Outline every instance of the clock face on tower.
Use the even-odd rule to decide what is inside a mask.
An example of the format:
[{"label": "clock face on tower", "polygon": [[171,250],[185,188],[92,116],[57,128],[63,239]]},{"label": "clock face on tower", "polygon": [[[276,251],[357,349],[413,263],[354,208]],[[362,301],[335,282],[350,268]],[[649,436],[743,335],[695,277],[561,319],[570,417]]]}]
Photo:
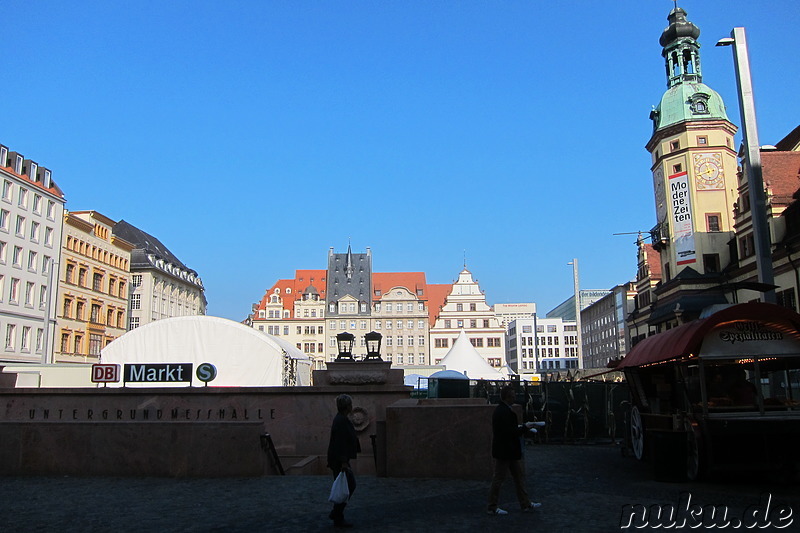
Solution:
[{"label": "clock face on tower", "polygon": [[693,155],[694,171],[697,190],[720,190],[724,189],[724,179],[721,153],[697,153]]}]

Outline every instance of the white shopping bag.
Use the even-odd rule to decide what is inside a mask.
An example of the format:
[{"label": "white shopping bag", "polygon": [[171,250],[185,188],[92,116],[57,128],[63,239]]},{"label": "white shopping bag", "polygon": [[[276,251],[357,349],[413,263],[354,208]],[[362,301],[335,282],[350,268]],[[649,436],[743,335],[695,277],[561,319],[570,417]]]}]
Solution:
[{"label": "white shopping bag", "polygon": [[329,501],[333,503],[338,504],[347,502],[350,496],[350,493],[346,475],[343,469],[338,475],[332,484]]}]

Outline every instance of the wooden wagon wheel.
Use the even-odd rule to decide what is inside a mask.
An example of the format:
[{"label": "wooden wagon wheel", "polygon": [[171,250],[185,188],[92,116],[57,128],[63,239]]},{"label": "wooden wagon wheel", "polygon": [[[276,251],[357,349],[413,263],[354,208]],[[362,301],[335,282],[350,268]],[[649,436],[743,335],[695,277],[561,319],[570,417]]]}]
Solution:
[{"label": "wooden wagon wheel", "polygon": [[631,411],[630,422],[630,427],[631,443],[635,457],[640,460],[643,459],[644,451],[644,424],[638,406],[633,406]]}]

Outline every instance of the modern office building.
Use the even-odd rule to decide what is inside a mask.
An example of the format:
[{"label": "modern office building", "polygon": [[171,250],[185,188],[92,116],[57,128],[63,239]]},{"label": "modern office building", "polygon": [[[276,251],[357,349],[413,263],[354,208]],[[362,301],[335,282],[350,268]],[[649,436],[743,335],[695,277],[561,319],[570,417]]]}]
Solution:
[{"label": "modern office building", "polygon": [[536,303],[498,303],[493,305],[493,311],[503,327],[507,328],[510,323],[516,319],[533,318],[536,314]]},{"label": "modern office building", "polygon": [[582,356],[584,360],[584,369],[606,369],[608,363],[613,360],[617,360],[626,355],[629,345],[626,321],[627,317],[634,308],[636,291],[633,281],[612,288],[606,296],[598,300],[581,311],[582,343]]},{"label": "modern office building", "polygon": [[53,266],[59,262],[63,226],[64,194],[52,179],[51,171],[19,153],[11,151],[6,146],[0,145],[0,178],[2,182],[0,201],[0,332],[3,336],[0,362],[52,363],[57,291],[57,276]]},{"label": "modern office building", "polygon": [[160,319],[179,316],[206,315],[206,303],[202,281],[197,272],[187,267],[158,239],[122,219],[113,226],[113,235],[132,244],[134,248],[131,253],[131,278],[129,300],[129,330]]},{"label": "modern office building", "polygon": [[[550,311],[546,313],[545,318],[560,318],[567,321],[576,321],[575,295],[573,295]],[[609,291],[601,289],[583,289],[579,291],[580,299],[580,310],[584,309],[600,299],[608,295]]]},{"label": "modern office building", "polygon": [[577,327],[575,321],[566,321],[560,318],[523,318],[512,321],[509,325],[506,336],[506,351],[509,367],[515,372],[523,376],[530,376],[578,370],[578,346]]},{"label": "modern office building", "polygon": [[133,245],[113,234],[114,221],[95,211],[65,211],[61,260],[58,268],[60,281],[57,302],[57,332],[54,358],[55,362],[74,363],[98,363],[101,349],[127,331],[128,296],[130,283],[130,259]]}]

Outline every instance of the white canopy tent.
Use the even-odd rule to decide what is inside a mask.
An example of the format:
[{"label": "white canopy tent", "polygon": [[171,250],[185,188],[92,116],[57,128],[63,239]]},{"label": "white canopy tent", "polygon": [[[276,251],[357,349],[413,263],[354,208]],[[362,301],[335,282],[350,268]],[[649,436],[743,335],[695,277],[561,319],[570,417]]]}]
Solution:
[{"label": "white canopy tent", "polygon": [[[211,363],[217,368],[217,376],[208,386],[284,386],[285,366],[293,372],[295,385],[310,385],[311,361],[305,354],[284,340],[264,333],[234,321],[212,316],[185,316],[159,320],[132,330],[112,342],[101,351],[101,363],[108,364],[145,363],[192,363],[195,370],[200,363]],[[202,382],[193,374],[191,386],[203,386]],[[154,383],[128,383],[124,386],[154,386]],[[108,386],[122,386],[121,381]]]},{"label": "white canopy tent", "polygon": [[489,365],[470,342],[464,330],[462,330],[453,345],[439,364],[444,366],[448,370],[452,370],[463,373],[470,379],[478,379],[501,380],[506,378],[501,372]]}]

